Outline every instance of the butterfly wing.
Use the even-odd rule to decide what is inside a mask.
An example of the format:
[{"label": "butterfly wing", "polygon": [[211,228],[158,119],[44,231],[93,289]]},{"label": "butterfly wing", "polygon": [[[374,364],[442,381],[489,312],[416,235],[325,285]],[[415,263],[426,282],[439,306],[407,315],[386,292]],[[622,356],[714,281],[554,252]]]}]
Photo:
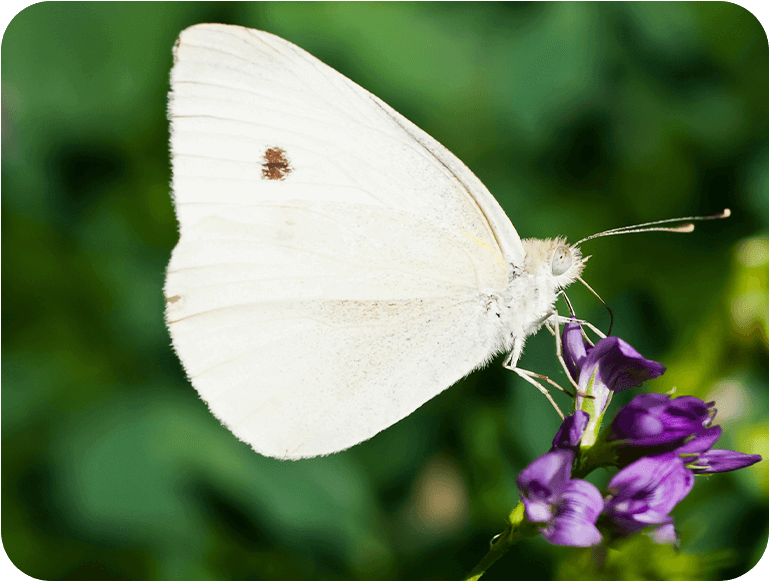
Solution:
[{"label": "butterfly wing", "polygon": [[488,310],[487,293],[501,291],[508,283],[511,264],[521,264],[524,252],[513,225],[480,181],[444,147],[372,95],[293,44],[264,32],[234,26],[206,24],[183,30],[175,49],[170,106],[174,201],[181,234],[166,275],[167,321],[175,348],[194,386],[219,420],[260,453],[285,459],[332,453],[365,440],[403,417],[489,359],[501,345],[499,324]]}]

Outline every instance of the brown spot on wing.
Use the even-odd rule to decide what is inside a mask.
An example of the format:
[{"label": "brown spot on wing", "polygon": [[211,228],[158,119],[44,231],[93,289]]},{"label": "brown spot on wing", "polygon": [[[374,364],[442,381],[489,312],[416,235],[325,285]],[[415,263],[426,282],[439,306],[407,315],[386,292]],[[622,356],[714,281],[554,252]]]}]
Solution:
[{"label": "brown spot on wing", "polygon": [[166,298],[166,303],[168,304],[172,304],[176,302],[182,298],[178,295],[177,295],[170,297]]},{"label": "brown spot on wing", "polygon": [[272,180],[283,180],[292,170],[284,150],[278,147],[273,147],[266,149],[262,166],[262,175],[263,179]]}]

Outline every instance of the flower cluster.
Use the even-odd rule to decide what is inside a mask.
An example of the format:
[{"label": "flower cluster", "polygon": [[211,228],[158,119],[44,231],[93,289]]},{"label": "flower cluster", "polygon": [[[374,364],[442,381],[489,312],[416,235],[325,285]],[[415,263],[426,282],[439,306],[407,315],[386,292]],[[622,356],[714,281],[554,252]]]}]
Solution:
[{"label": "flower cluster", "polygon": [[[517,482],[527,519],[549,543],[571,546],[591,546],[600,543],[604,536],[621,537],[642,531],[658,543],[677,543],[671,511],[693,488],[695,474],[723,472],[747,467],[761,460],[761,456],[711,448],[721,435],[721,427],[711,425],[716,415],[715,403],[688,396],[673,398],[664,394],[640,394],[620,410],[607,430],[597,439],[602,417],[614,392],[621,391],[663,374],[665,368],[658,363],[644,358],[622,339],[615,337],[603,338],[593,346],[584,342],[579,324],[571,323],[565,326],[562,341],[565,363],[579,390],[575,413],[565,419],[556,436],[550,451],[537,459],[520,473]],[[611,478],[604,494],[592,484],[574,476],[587,474],[594,468],[611,466],[621,469]]]}]

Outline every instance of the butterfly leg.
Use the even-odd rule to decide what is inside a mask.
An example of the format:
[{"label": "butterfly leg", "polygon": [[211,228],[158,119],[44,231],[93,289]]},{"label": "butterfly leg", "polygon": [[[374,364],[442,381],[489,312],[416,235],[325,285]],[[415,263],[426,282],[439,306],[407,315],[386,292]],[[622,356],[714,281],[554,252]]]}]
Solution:
[{"label": "butterfly leg", "polygon": [[514,372],[526,381],[536,387],[549,401],[556,411],[560,418],[564,419],[564,415],[547,389],[534,379],[537,378],[545,381],[562,391],[564,390],[552,380],[546,376],[522,369],[516,365],[523,348],[523,342],[517,337],[514,341],[514,345],[511,352],[504,362],[503,367]]},{"label": "butterfly leg", "polygon": [[[601,338],[607,337],[601,331],[587,321],[580,320],[573,317],[567,318],[559,315],[554,311],[549,319],[546,323],[546,326],[555,337],[557,357],[561,365],[577,394],[583,397],[592,398],[580,391],[577,383],[570,373],[563,356],[563,346],[561,340],[561,335],[559,329],[559,322],[564,324],[572,322],[587,326],[590,329]],[[581,327],[582,336],[591,343],[590,341]]]},{"label": "butterfly leg", "polygon": [[[563,356],[563,348],[559,326],[559,317],[558,313],[554,312],[546,325],[550,332],[554,335],[556,344],[556,355],[565,373],[577,395],[581,393],[577,383],[570,373]],[[564,317],[564,323],[571,320]]]}]

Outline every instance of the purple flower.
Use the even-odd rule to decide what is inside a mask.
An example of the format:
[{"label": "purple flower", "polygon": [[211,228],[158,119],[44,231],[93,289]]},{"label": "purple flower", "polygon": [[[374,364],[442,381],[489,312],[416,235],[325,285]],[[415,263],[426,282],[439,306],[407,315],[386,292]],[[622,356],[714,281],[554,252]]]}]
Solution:
[{"label": "purple flower", "polygon": [[[594,398],[592,409],[597,413],[603,412],[604,407],[609,398],[610,391],[619,392],[640,384],[645,381],[663,375],[665,367],[654,361],[645,359],[628,343],[617,337],[609,337],[601,339],[593,347],[583,341],[579,324],[572,322],[565,324],[562,336],[562,350],[566,366],[582,392],[587,392],[590,381],[595,379],[591,394]],[[577,408],[581,408],[582,397],[577,397]]]},{"label": "purple flower", "polygon": [[761,455],[753,455],[729,450],[713,449],[699,455],[698,460],[687,464],[695,474],[707,474],[731,471],[747,467],[756,463],[762,460]]},{"label": "purple flower", "polygon": [[608,337],[602,339],[594,346],[588,350],[588,355],[582,363],[578,385],[587,384],[595,366],[597,373],[597,380],[604,384],[611,390],[618,392],[632,387],[641,385],[644,381],[660,376],[665,372],[665,367],[654,361],[643,358],[630,344],[617,337]]},{"label": "purple flower", "polygon": [[676,453],[666,453],[655,457],[644,457],[625,467],[612,478],[608,487],[611,495],[605,503],[604,513],[610,518],[617,533],[630,534],[654,526],[671,525],[672,519],[669,513],[692,489],[695,476],[685,467],[681,458]]},{"label": "purple flower", "polygon": [[705,429],[701,431],[692,438],[685,440],[684,443],[674,449],[674,452],[684,457],[689,456],[691,457],[696,454],[704,453],[713,446],[720,437],[722,433],[722,428],[717,425]]},{"label": "purple flower", "polygon": [[562,335],[562,352],[565,363],[571,376],[577,381],[583,361],[587,355],[587,351],[592,346],[583,340],[581,326],[573,320],[565,324]]},{"label": "purple flower", "polygon": [[[546,540],[553,544],[569,546],[593,546],[603,541],[595,522],[599,517],[612,535],[626,536],[639,532],[646,534],[656,543],[679,544],[670,511],[692,491],[695,473],[715,473],[743,468],[761,460],[761,456],[711,448],[721,436],[722,428],[712,425],[716,412],[715,403],[688,396],[672,398],[663,394],[641,394],[621,409],[604,435],[597,441],[601,422],[611,395],[663,374],[665,369],[661,364],[644,358],[626,342],[616,337],[603,338],[594,347],[584,341],[579,324],[573,321],[563,326],[562,343],[565,366],[578,387],[575,413],[564,420],[553,440],[551,450],[534,461],[518,475],[517,484],[522,496],[523,512],[517,510],[517,523],[523,519],[533,525]],[[610,481],[606,498],[589,482],[572,478],[572,470],[577,458],[576,470],[581,476],[596,468],[615,466],[621,469]]]},{"label": "purple flower", "polygon": [[720,426],[714,426],[704,430],[693,438],[676,448],[674,452],[680,455],[684,460],[688,468],[696,474],[706,474],[731,471],[747,467],[762,460],[761,455],[752,455],[734,451],[711,448],[721,436],[722,430]]},{"label": "purple flower", "polygon": [[671,399],[668,395],[651,393],[639,395],[619,411],[611,426],[611,440],[623,441],[623,450],[620,457],[623,464],[641,456],[671,451],[682,457],[688,469],[697,474],[704,474],[731,471],[749,466],[761,460],[761,456],[711,448],[721,436],[722,430],[720,426],[709,426],[715,417],[714,401],[707,403],[696,397],[684,396]]},{"label": "purple flower", "polygon": [[595,545],[601,542],[602,537],[595,525],[596,521],[602,510],[603,502],[601,494],[596,487],[586,481],[578,479],[572,479],[565,484],[554,507],[554,514],[545,527],[541,528],[541,533],[548,542],[557,545],[585,547]]},{"label": "purple flower", "polygon": [[548,521],[552,516],[552,508],[562,487],[570,479],[572,463],[575,455],[571,450],[556,450],[547,453],[534,461],[519,474],[516,483],[521,493],[528,519],[535,523]]},{"label": "purple flower", "polygon": [[650,393],[638,395],[627,405],[620,409],[612,424],[612,440],[621,440],[631,446],[660,446],[679,442],[686,437],[700,433],[710,424],[715,415],[714,402],[706,403],[698,398],[690,396],[683,396],[672,399],[665,394]]},{"label": "purple flower", "polygon": [[541,524],[540,531],[544,538],[553,544],[573,546],[590,546],[601,542],[601,535],[594,524],[602,510],[603,502],[600,492],[590,483],[577,479],[570,479],[571,469],[575,454],[571,449],[555,449],[538,458],[520,473],[516,483],[521,493],[527,518],[530,522]]},{"label": "purple flower", "polygon": [[579,410],[572,415],[566,417],[562,423],[552,443],[552,450],[559,449],[575,449],[580,445],[581,439],[590,419],[589,413]]}]

